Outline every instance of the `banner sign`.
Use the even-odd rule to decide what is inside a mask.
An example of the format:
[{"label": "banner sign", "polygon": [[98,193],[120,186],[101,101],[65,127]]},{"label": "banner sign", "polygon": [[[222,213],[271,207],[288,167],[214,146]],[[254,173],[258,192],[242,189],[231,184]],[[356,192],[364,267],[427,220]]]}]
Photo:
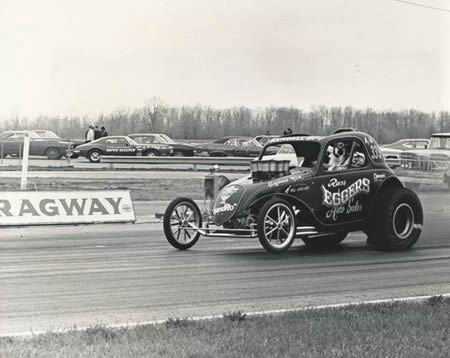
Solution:
[{"label": "banner sign", "polygon": [[102,223],[123,222],[135,222],[135,214],[129,190],[111,190],[109,191],[55,191],[49,192],[45,191],[35,192],[30,191],[10,192],[0,192],[0,226],[60,224]]}]

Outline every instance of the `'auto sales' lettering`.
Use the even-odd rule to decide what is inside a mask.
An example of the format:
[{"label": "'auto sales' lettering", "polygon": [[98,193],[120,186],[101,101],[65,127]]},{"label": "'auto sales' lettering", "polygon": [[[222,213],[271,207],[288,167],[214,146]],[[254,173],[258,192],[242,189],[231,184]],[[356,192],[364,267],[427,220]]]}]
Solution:
[{"label": "'auto sales' lettering", "polygon": [[342,206],[346,204],[352,200],[356,196],[361,193],[370,193],[370,180],[367,178],[360,178],[344,189],[333,192],[329,190],[322,184],[323,198],[323,204],[330,208]]},{"label": "'auto sales' lettering", "polygon": [[21,199],[15,202],[8,200],[0,199],[0,217],[8,217],[17,216],[21,217],[30,216],[44,216],[48,217],[57,216],[83,216],[106,215],[120,215],[120,205],[123,197],[106,197],[104,198],[89,198],[55,199],[45,198],[37,200]]}]

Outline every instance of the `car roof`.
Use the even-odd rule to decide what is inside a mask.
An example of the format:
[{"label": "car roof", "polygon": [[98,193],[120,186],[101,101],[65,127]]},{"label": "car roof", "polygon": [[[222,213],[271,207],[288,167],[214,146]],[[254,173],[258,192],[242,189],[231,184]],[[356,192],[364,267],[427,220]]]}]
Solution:
[{"label": "car roof", "polygon": [[128,137],[135,136],[146,136],[163,135],[167,135],[163,133],[132,133],[127,135]]}]

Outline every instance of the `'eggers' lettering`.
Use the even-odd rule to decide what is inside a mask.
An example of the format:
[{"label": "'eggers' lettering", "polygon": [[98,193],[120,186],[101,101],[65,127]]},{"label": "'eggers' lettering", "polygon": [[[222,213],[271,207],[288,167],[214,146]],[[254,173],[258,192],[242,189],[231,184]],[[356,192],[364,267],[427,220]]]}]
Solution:
[{"label": "'eggers' lettering", "polygon": [[329,207],[336,207],[341,206],[347,204],[350,200],[356,196],[361,193],[370,193],[370,180],[367,178],[360,178],[346,188],[345,189],[334,192],[327,190],[325,186],[322,184],[323,198],[323,204]]}]

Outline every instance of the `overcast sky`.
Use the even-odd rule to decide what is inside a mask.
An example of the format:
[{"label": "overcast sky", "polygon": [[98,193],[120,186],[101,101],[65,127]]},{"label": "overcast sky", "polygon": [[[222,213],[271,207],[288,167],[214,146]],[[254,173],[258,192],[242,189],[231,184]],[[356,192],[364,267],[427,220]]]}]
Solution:
[{"label": "overcast sky", "polygon": [[[170,105],[210,105],[218,108],[242,105],[254,107],[272,105],[291,105],[306,108],[317,105],[349,105],[379,109],[395,109],[414,108],[425,110],[450,110],[450,13],[411,6],[392,0],[134,0],[121,1],[100,0],[0,0],[0,116],[71,115],[95,114],[125,107],[131,108],[142,105],[155,95]],[[450,0],[416,0],[421,3],[450,9]]]}]

